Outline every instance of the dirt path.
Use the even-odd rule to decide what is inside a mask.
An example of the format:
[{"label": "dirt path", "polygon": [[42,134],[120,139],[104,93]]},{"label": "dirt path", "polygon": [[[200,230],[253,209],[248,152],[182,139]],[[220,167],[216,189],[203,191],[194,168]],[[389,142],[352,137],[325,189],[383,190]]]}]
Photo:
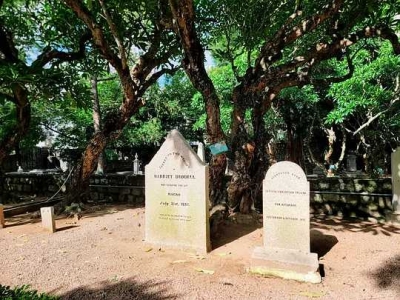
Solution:
[{"label": "dirt path", "polygon": [[400,299],[400,228],[365,222],[345,222],[337,219],[325,220],[312,219],[312,250],[319,253],[324,277],[321,284],[310,284],[271,278],[262,278],[244,272],[249,263],[252,251],[256,245],[262,245],[262,229],[256,226],[227,223],[220,238],[213,241],[214,250],[204,257],[190,253],[176,250],[152,248],[143,243],[144,231],[144,208],[106,207],[102,210],[86,215],[75,224],[72,219],[57,219],[58,231],[54,234],[44,233],[40,222],[33,223],[27,218],[6,219],[7,228],[0,229],[0,283],[4,285],[16,285],[29,284],[35,289],[59,295],[66,299],[311,299]]}]

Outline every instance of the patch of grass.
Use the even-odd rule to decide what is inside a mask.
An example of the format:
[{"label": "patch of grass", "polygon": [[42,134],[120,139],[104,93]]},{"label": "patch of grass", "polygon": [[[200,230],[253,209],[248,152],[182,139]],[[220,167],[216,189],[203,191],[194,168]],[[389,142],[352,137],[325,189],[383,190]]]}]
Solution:
[{"label": "patch of grass", "polygon": [[30,289],[31,288],[27,285],[19,286],[12,288],[8,286],[6,286],[0,285],[0,299],[5,300],[57,300],[58,298],[54,296],[48,295],[44,293],[38,293],[38,291]]}]

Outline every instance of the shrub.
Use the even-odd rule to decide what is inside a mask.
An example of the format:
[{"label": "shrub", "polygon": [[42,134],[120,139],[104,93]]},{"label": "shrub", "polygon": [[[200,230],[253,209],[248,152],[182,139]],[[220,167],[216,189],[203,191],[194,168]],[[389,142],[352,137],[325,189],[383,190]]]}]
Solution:
[{"label": "shrub", "polygon": [[44,293],[39,294],[36,290],[31,290],[29,286],[27,285],[19,286],[12,288],[8,286],[4,286],[0,285],[0,299],[5,300],[55,300],[59,299],[57,297],[48,295]]}]

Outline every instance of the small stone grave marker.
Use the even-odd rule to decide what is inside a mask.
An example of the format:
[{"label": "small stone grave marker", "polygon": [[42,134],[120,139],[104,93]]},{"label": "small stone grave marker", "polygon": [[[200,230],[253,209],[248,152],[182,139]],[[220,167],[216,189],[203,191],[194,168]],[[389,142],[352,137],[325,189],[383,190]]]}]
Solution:
[{"label": "small stone grave marker", "polygon": [[[273,274],[267,262],[264,266],[263,261],[270,261],[276,263],[275,265],[285,266],[289,271],[283,273],[285,278],[314,282],[321,282],[320,276],[317,272],[319,266],[317,253],[310,253],[310,218],[309,214],[310,196],[310,189],[306,176],[300,166],[291,162],[284,161],[275,164],[271,166],[266,175],[263,184],[263,230],[264,246],[256,248],[253,253],[253,257],[257,264],[261,262],[261,266],[257,266],[258,270],[264,268],[269,275]],[[305,274],[305,276],[299,276],[299,272]]]},{"label": "small stone grave marker", "polygon": [[173,130],[168,135],[162,146],[145,169],[145,187],[146,199],[145,216],[146,220],[145,231],[145,242],[176,248],[191,249],[201,253],[205,253],[210,250],[209,223],[209,186],[208,167],[198,156],[183,137],[177,130]]},{"label": "small stone grave marker", "polygon": [[357,170],[357,163],[356,165],[357,156],[353,153],[351,153],[347,155],[346,162],[346,170],[349,172],[356,172]]},{"label": "small stone grave marker", "polygon": [[392,220],[393,223],[400,224],[400,147],[398,147],[395,152],[394,151],[391,155],[391,162],[392,184],[392,194],[393,194],[392,198],[393,212],[391,216]]},{"label": "small stone grave marker", "polygon": [[5,227],[5,223],[4,212],[3,206],[4,205],[0,204],[0,228],[4,228]]},{"label": "small stone grave marker", "polygon": [[54,207],[42,207],[40,211],[41,211],[42,226],[47,230],[48,230],[53,233],[56,231],[55,220],[54,211]]}]

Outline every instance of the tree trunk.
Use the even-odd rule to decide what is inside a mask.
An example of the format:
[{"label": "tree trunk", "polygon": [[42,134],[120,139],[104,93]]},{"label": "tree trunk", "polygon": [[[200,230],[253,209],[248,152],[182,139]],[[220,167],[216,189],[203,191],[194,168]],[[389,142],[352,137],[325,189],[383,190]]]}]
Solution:
[{"label": "tree trunk", "polygon": [[12,87],[14,98],[14,102],[16,106],[16,118],[17,124],[15,128],[4,137],[0,144],[0,165],[1,165],[6,156],[14,149],[21,139],[25,136],[29,129],[31,118],[31,108],[30,104],[28,100],[28,94],[24,87],[18,84],[14,84]]},{"label": "tree trunk", "polygon": [[68,193],[62,202],[57,205],[56,210],[57,214],[61,213],[65,208],[73,202],[86,202],[90,179],[97,166],[99,157],[104,150],[109,141],[118,137],[121,130],[129,118],[122,114],[111,114],[106,117],[106,121],[103,129],[95,134],[89,142],[80,160],[74,168],[71,175],[71,178],[68,184]]},{"label": "tree trunk", "polygon": [[[243,89],[239,87],[234,91],[234,109],[232,117],[232,125],[231,129],[232,139],[232,150],[234,155],[235,167],[231,181],[228,187],[228,202],[231,210],[243,213],[249,213],[254,207],[255,202],[259,207],[261,203],[256,203],[256,199],[260,199],[260,193],[262,190],[262,180],[264,179],[265,173],[269,165],[267,151],[267,144],[268,136],[266,132],[263,117],[268,106],[263,106],[259,105],[252,108],[252,126],[253,132],[252,137],[248,132],[245,127],[244,121],[245,111],[243,103],[241,102],[244,97]],[[253,95],[252,103],[257,103],[260,95]]]},{"label": "tree trunk", "polygon": [[332,127],[331,129],[325,129],[326,134],[327,132],[328,146],[328,152],[325,154],[324,159],[326,164],[330,165],[332,164],[331,159],[334,149],[333,145],[336,140],[336,137],[335,132]]},{"label": "tree trunk", "polygon": [[[92,111],[94,130],[95,134],[100,132],[101,130],[101,115],[100,104],[98,94],[98,83],[97,76],[93,75],[91,79],[92,104]],[[104,152],[101,152],[98,159],[96,174],[103,174],[104,172]]]},{"label": "tree trunk", "polygon": [[[205,55],[195,28],[195,13],[193,1],[189,0],[171,0],[169,1],[175,23],[175,29],[180,37],[181,42],[184,53],[183,66],[187,75],[196,89],[201,93],[205,104],[205,108],[207,116],[206,121],[207,142],[211,144],[225,141],[225,135],[221,126],[220,117],[219,98],[214,86],[205,69],[204,60]],[[212,206],[225,201],[224,196],[224,177],[226,166],[226,154],[220,154],[213,157],[210,163],[210,201]]]}]

